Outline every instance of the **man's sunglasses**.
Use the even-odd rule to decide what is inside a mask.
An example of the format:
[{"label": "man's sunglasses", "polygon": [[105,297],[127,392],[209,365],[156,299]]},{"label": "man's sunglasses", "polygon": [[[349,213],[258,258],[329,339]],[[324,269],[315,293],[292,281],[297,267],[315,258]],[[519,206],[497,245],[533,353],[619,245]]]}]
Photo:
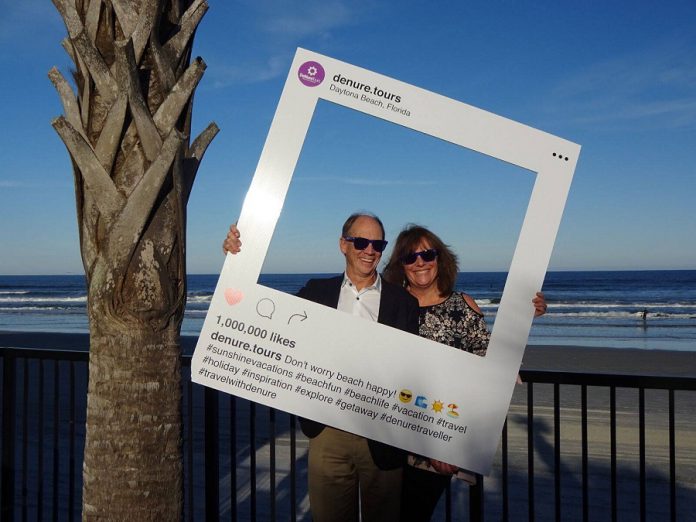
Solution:
[{"label": "man's sunglasses", "polygon": [[428,249],[426,250],[417,252],[413,252],[405,255],[400,258],[401,263],[405,265],[409,265],[415,263],[419,256],[425,262],[429,262],[434,261],[438,254],[438,250],[434,249]]},{"label": "man's sunglasses", "polygon": [[388,241],[380,239],[372,240],[361,237],[344,236],[343,238],[345,241],[352,242],[356,250],[363,250],[367,248],[369,244],[372,244],[373,248],[376,252],[383,252],[387,245]]}]

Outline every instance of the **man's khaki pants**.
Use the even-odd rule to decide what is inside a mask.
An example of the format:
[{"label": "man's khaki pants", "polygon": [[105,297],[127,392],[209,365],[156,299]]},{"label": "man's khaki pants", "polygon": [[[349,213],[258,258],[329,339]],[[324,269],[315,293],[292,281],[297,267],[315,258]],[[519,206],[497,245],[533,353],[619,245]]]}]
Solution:
[{"label": "man's khaki pants", "polygon": [[398,521],[400,504],[402,476],[402,468],[387,471],[379,469],[373,461],[365,438],[326,426],[319,435],[309,440],[309,463],[308,467],[310,508],[314,522],[355,522],[359,520],[359,505],[362,511],[362,522],[381,522]]}]

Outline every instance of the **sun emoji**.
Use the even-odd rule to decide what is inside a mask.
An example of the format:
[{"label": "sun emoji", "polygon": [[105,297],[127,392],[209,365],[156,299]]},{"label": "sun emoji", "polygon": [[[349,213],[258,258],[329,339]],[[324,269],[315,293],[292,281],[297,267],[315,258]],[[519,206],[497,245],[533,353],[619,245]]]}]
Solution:
[{"label": "sun emoji", "polygon": [[438,413],[442,411],[444,406],[443,402],[442,402],[438,400],[433,402],[432,408],[435,412],[439,412]]}]

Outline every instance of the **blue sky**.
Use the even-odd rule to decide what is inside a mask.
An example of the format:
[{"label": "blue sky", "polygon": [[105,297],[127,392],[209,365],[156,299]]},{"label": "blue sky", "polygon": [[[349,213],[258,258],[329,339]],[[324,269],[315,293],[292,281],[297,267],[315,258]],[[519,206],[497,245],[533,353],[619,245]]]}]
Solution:
[{"label": "blue sky", "polygon": [[[696,5],[693,1],[643,2],[454,2],[330,1],[277,2],[209,0],[211,6],[196,35],[195,51],[209,66],[195,96],[194,135],[213,120],[221,127],[200,168],[188,208],[188,268],[191,273],[217,273],[223,261],[219,246],[228,224],[238,216],[296,48],[303,47],[464,102],[576,142],[583,147],[550,265],[551,270],[594,269],[696,269]],[[428,225],[459,253],[461,270],[505,270],[509,264],[533,182],[534,174],[322,101],[318,107],[265,265],[268,272],[330,272],[342,269],[336,241],[343,218],[355,210],[369,209],[383,216],[391,240],[408,221]],[[0,25],[2,121],[0,184],[0,274],[81,273],[71,168],[67,153],[49,122],[63,110],[46,73],[55,64],[68,77],[70,64],[59,43],[67,32],[52,4],[43,0],[4,1]]]}]

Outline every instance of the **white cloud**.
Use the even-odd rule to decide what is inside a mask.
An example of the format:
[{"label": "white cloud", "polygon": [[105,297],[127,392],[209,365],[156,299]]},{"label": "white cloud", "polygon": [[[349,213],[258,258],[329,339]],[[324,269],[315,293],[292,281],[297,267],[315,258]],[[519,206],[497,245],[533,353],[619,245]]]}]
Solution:
[{"label": "white cloud", "polygon": [[[325,33],[337,27],[351,23],[354,15],[345,3],[338,1],[329,2],[311,1],[296,4],[290,9],[282,9],[283,4],[275,5],[268,10],[262,29],[274,35],[283,35],[287,37],[298,38]],[[269,3],[260,3],[268,8]]]},{"label": "white cloud", "polygon": [[208,74],[211,78],[213,87],[220,88],[236,85],[252,84],[266,81],[285,76],[295,50],[298,46],[310,48],[317,42],[324,44],[333,39],[335,31],[359,22],[365,15],[365,11],[370,9],[369,5],[359,1],[351,3],[338,0],[310,0],[302,2],[261,1],[254,1],[243,2],[242,15],[245,21],[245,27],[241,28],[240,41],[254,43],[237,48],[233,58],[228,55],[209,61]]},{"label": "white cloud", "polygon": [[381,187],[388,186],[431,186],[437,184],[432,181],[421,181],[404,179],[392,180],[385,179],[365,178],[329,176],[311,177],[298,176],[293,180],[304,182],[323,182],[340,183],[348,185],[369,186],[377,186]]},{"label": "white cloud", "polygon": [[287,74],[287,69],[293,55],[289,54],[287,56],[283,55],[271,56],[266,59],[264,63],[248,63],[236,65],[229,65],[217,64],[208,68],[209,73],[212,77],[213,87],[218,88],[226,87],[232,85],[241,85],[257,83],[273,79],[279,76]]},{"label": "white cloud", "polygon": [[22,188],[27,187],[27,185],[17,181],[9,180],[0,180],[0,188]]},{"label": "white cloud", "polygon": [[696,49],[692,41],[666,41],[653,48],[614,58],[595,64],[565,78],[551,93],[555,110],[565,113],[569,119],[578,123],[639,124],[660,128],[679,128],[696,124]]}]

